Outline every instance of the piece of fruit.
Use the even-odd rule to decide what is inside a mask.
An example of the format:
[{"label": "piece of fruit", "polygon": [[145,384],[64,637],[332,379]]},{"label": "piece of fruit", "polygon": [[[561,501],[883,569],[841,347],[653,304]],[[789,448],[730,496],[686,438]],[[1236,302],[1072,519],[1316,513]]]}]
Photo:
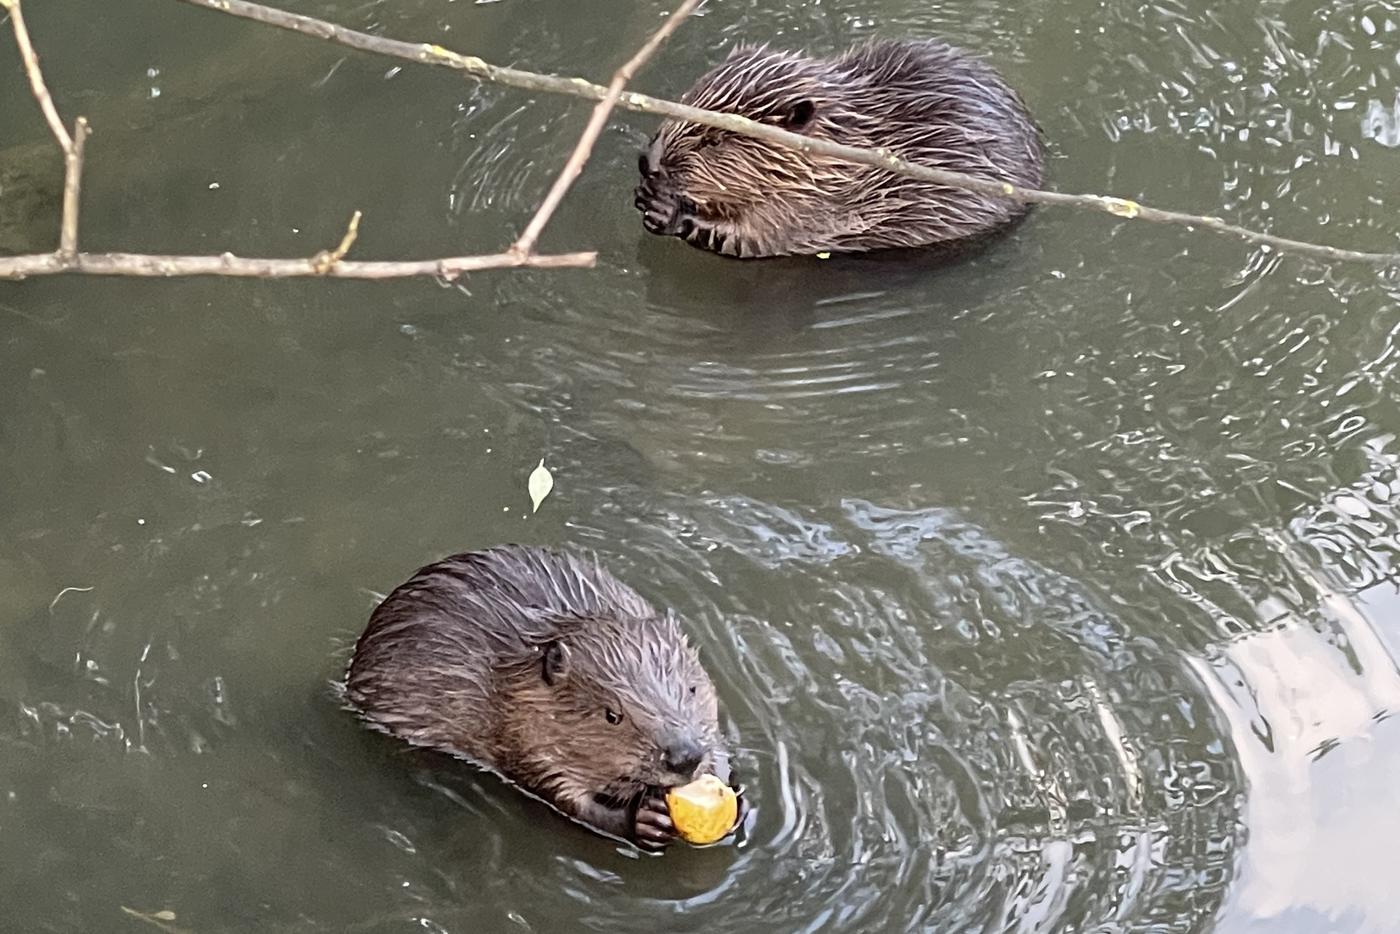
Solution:
[{"label": "piece of fruit", "polygon": [[691,783],[668,790],[665,796],[672,822],[681,837],[692,844],[703,845],[719,841],[735,826],[738,810],[737,797],[734,791],[715,775],[705,775]]}]

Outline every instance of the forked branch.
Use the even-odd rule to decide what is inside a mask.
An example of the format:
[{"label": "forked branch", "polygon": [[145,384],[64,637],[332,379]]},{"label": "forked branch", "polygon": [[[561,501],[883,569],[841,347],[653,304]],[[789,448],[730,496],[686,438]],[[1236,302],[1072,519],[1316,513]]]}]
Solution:
[{"label": "forked branch", "polygon": [[659,47],[704,0],[685,0],[680,6],[637,52],[614,75],[603,96],[595,106],[589,120],[565,166],[531,220],[511,249],[528,255],[548,221],[587,161],[595,144],[626,85]]},{"label": "forked branch", "polygon": [[[0,279],[66,273],[151,277],[210,275],[265,278],[317,277],[359,279],[384,279],[426,275],[450,281],[465,273],[489,269],[526,267],[549,268],[594,266],[596,252],[541,254],[534,252],[535,243],[587,160],[626,83],[664,41],[704,0],[685,0],[677,10],[616,73],[558,177],[520,237],[505,251],[493,254],[410,261],[349,261],[345,259],[357,237],[362,214],[356,210],[338,246],[306,258],[246,258],[227,253],[215,256],[200,256],[112,253],[91,254],[78,252],[79,201],[85,144],[90,131],[86,117],[77,117],[71,136],[65,128],[46,85],[24,18],[20,0],[0,0],[0,8],[7,10],[31,90],[64,156],[65,172],[63,207],[58,248],[53,253],[0,257]],[[350,31],[323,23],[315,34],[354,45]]]},{"label": "forked branch", "polygon": [[[860,148],[811,138],[732,114],[704,110],[634,92],[620,93],[616,105],[624,109],[687,121],[758,138],[805,152],[835,157],[853,163],[879,167],[899,175],[1025,203],[1059,206],[1110,214],[1118,218],[1205,229],[1280,251],[1337,261],[1356,262],[1384,267],[1400,265],[1400,253],[1358,251],[1274,235],[1230,223],[1219,217],[1157,208],[1136,201],[1107,195],[1067,193],[1022,187],[905,161],[884,150]],[[529,90],[603,101],[611,90],[583,79],[546,75],[490,64],[478,57],[460,54],[434,44],[409,42],[383,38],[245,0],[181,0],[191,4],[321,38],[359,50],[459,71],[479,80]]]},{"label": "forked branch", "polygon": [[69,135],[47,90],[22,17],[21,0],[0,0],[0,7],[8,10],[32,91],[65,157],[64,209],[59,248],[54,253],[0,258],[0,279],[69,272],[139,276],[217,275],[269,277],[313,276],[374,279],[429,275],[451,280],[464,273],[493,268],[593,266],[597,256],[592,252],[540,255],[534,252],[538,238],[587,160],[614,106],[701,124],[762,139],[805,152],[883,168],[892,173],[1024,203],[1053,205],[1106,213],[1119,218],[1206,229],[1258,245],[1313,258],[1390,267],[1400,266],[1400,253],[1358,251],[1284,237],[1232,224],[1218,217],[1162,209],[1116,197],[1026,188],[901,160],[886,150],[863,149],[808,137],[731,114],[708,111],[625,90],[625,86],[661,44],[704,0],[686,0],[604,87],[586,80],[540,74],[496,65],[431,44],[389,39],[244,0],[182,0],[195,5],[272,25],[364,51],[455,70],[475,79],[531,91],[568,95],[598,102],[564,167],[517,240],[502,253],[417,261],[389,262],[350,261],[343,258],[353,243],[359,215],[339,247],[305,259],[250,259],[232,256],[165,256],[120,253],[86,254],[77,252],[78,205],[87,121],[80,117]]}]

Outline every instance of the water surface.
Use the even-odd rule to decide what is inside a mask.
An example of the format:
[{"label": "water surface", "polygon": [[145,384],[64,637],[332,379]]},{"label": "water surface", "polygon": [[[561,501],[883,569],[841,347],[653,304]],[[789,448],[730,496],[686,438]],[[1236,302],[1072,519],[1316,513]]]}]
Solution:
[{"label": "water surface", "polygon": [[[0,289],[0,927],[17,931],[150,930],[128,912],[172,911],[185,931],[1163,931],[1400,931],[1392,867],[1400,694],[1400,416],[1396,404],[1400,286],[1364,267],[1320,265],[1184,231],[1044,209],[993,250],[948,269],[872,261],[734,263],[643,235],[629,194],[647,118],[619,116],[545,238],[548,249],[599,249],[596,270],[486,273],[459,285],[54,279]],[[60,108],[93,120],[83,231],[87,247],[304,256],[334,244],[352,210],[365,211],[358,257],[417,257],[497,249],[519,229],[567,153],[588,109],[362,55],[161,0],[126,7],[79,0],[28,11]],[[1052,141],[1054,186],[1134,197],[1365,250],[1400,243],[1400,6],[1263,4],[853,0],[764,6],[719,1],[682,28],[637,86],[672,96],[739,39],[832,51],[859,36],[940,34],[988,56],[1024,94]],[[364,733],[326,693],[376,598],[433,556],[504,540],[594,549],[619,576],[683,614],[719,687],[757,814],[745,843],[645,859],[576,828],[486,776]],[[661,20],[669,3],[320,3],[295,9],[544,71],[604,77]],[[8,93],[0,95],[6,248],[48,248],[57,190],[31,153],[46,137],[4,44]],[[555,494],[532,517],[523,478],[542,456],[555,470]]]}]

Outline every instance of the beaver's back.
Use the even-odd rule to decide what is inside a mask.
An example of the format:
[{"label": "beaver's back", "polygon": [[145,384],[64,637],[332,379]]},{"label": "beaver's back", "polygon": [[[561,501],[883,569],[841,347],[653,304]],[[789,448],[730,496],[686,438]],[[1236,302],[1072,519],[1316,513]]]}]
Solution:
[{"label": "beaver's back", "polygon": [[358,641],[346,676],[345,697],[368,723],[412,743],[449,751],[495,768],[502,713],[496,674],[526,660],[554,635],[561,619],[652,616],[655,610],[637,594],[596,565],[543,549],[503,546],[479,552],[455,555],[423,567],[397,588],[376,608]]},{"label": "beaver's back", "polygon": [[834,70],[845,70],[851,77],[850,100],[842,103],[872,120],[870,133],[859,144],[870,147],[883,145],[907,159],[971,174],[982,175],[1027,186],[1038,186],[1044,179],[1044,148],[1041,134],[1017,92],[985,61],[937,38],[910,40],[876,39],[857,45],[833,62]]}]

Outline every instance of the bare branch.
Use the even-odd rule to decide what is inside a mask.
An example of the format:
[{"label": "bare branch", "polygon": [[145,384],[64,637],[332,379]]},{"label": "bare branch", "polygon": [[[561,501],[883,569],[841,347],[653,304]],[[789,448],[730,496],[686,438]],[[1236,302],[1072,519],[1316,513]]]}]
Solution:
[{"label": "bare branch", "polygon": [[[869,150],[810,138],[735,115],[704,110],[634,92],[623,92],[618,96],[617,107],[710,126],[758,138],[802,151],[883,168],[895,174],[1020,202],[1070,207],[1109,214],[1115,217],[1207,229],[1259,245],[1317,258],[1389,266],[1400,264],[1400,253],[1349,250],[1265,233],[1229,223],[1220,218],[1156,208],[1126,199],[1094,194],[1076,194],[1026,188],[904,161],[883,150]],[[458,54],[438,45],[391,40],[243,0],[181,0],[191,4],[291,30],[362,50],[419,63],[454,69],[481,80],[526,90],[565,95],[600,101],[606,98],[610,89],[581,79],[544,75],[490,64],[477,57]]]},{"label": "bare branch", "polygon": [[65,151],[65,173],[59,253],[71,257],[77,253],[82,168],[85,145],[90,130],[87,118],[79,116],[76,120],[70,148]]},{"label": "bare branch", "polygon": [[330,253],[308,258],[246,258],[227,253],[215,256],[193,256],[117,253],[78,253],[70,257],[55,253],[0,257],[0,279],[23,279],[28,277],[64,273],[143,277],[212,276],[271,278],[320,278],[374,280],[426,276],[452,281],[463,274],[490,269],[592,267],[596,262],[596,252],[524,255],[510,251],[496,254],[409,261],[329,261]]},{"label": "bare branch", "polygon": [[62,217],[58,252],[69,257],[76,254],[82,165],[85,142],[90,131],[86,117],[77,117],[72,136],[66,129],[49,92],[23,16],[21,0],[0,0],[0,7],[9,11],[12,28],[32,93],[42,112],[52,134],[64,154],[65,170]]},{"label": "bare branch", "polygon": [[[215,275],[224,277],[382,279],[427,275],[449,282],[466,273],[490,269],[530,267],[543,268],[594,267],[596,252],[541,255],[513,248],[503,253],[412,261],[343,261],[357,238],[361,212],[355,211],[337,248],[306,258],[242,258],[226,252],[218,257],[119,253],[90,254],[77,252],[83,156],[90,127],[85,117],[77,117],[71,137],[67,132],[49,94],[22,15],[21,0],[0,0],[0,9],[8,10],[31,90],[64,154],[65,172],[60,242],[54,253],[0,257],[0,280],[66,273],[152,277]],[[326,24],[333,34],[339,30]]]},{"label": "bare branch", "polygon": [[511,250],[526,254],[531,253],[539,236],[591,155],[592,150],[625,86],[661,45],[705,0],[684,0],[675,11],[650,38],[614,75],[603,97],[595,106],[588,122],[564,167],[524,231],[512,246]]},{"label": "bare branch", "polygon": [[20,0],[0,0],[0,7],[9,10],[13,29],[23,65],[31,86],[32,93],[39,105],[54,137],[66,155],[72,151],[73,143],[54,104],[44,81],[37,55],[31,42],[23,16]]},{"label": "bare branch", "polygon": [[504,253],[414,261],[344,262],[358,232],[358,211],[338,247],[306,259],[256,258],[110,253],[77,253],[79,205],[84,144],[89,131],[86,119],[79,117],[70,137],[48,91],[22,15],[21,0],[0,0],[0,8],[10,11],[12,25],[30,87],[65,158],[63,219],[59,249],[54,253],[0,258],[0,279],[71,272],[106,275],[159,276],[200,275],[377,279],[430,275],[448,280],[471,271],[528,266],[547,268],[592,266],[597,260],[594,252],[538,256],[533,251],[538,236],[582,169],[614,106],[720,128],[811,153],[882,168],[897,174],[1021,202],[1090,209],[1126,219],[1137,219],[1216,231],[1251,243],[1318,258],[1390,266],[1400,265],[1399,253],[1355,251],[1283,237],[1228,223],[1221,218],[1160,209],[1129,200],[1093,194],[1075,194],[1025,188],[900,160],[887,150],[868,150],[810,138],[731,114],[707,111],[623,90],[626,83],[702,0],[686,0],[605,87],[581,79],[551,76],[491,65],[477,57],[461,55],[436,45],[391,40],[243,0],[182,0],[190,3],[324,39],[356,49],[453,69],[478,79],[528,90],[597,100],[591,119],[556,181],[517,241]]}]

